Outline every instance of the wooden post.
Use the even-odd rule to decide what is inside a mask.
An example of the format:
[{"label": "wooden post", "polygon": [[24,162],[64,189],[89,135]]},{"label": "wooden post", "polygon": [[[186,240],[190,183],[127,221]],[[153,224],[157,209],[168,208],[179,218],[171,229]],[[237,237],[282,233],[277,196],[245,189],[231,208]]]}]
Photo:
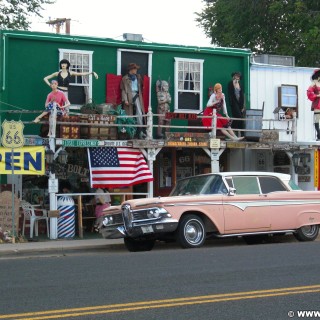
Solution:
[{"label": "wooden post", "polygon": [[78,206],[78,221],[79,237],[82,238],[83,238],[83,229],[82,212],[82,197],[80,194],[77,198]]}]

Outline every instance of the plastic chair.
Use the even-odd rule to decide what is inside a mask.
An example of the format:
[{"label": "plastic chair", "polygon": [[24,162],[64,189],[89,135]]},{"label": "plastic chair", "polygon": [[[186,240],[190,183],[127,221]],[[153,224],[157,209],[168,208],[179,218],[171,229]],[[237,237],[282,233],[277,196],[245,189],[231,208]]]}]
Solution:
[{"label": "plastic chair", "polygon": [[38,221],[43,220],[47,221],[46,222],[47,231],[47,235],[49,238],[49,225],[48,220],[49,222],[48,214],[47,210],[43,209],[39,209],[37,208],[33,205],[28,202],[24,201],[21,201],[21,206],[23,210],[24,217],[23,222],[23,226],[22,235],[24,236],[25,232],[25,228],[26,220],[30,220],[30,238],[33,238],[33,234],[35,230],[35,236],[38,236]]}]

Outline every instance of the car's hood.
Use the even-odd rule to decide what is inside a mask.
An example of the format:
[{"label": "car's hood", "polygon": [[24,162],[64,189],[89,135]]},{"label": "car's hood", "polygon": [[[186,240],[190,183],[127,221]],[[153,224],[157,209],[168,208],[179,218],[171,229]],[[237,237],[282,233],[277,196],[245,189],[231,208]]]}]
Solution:
[{"label": "car's hood", "polygon": [[124,202],[123,204],[130,204],[131,208],[136,208],[138,209],[144,207],[166,206],[168,204],[184,203],[193,202],[191,203],[202,201],[206,201],[210,200],[211,201],[216,200],[218,201],[222,199],[222,195],[220,194],[216,194],[218,195],[196,195],[176,196],[164,197],[146,198],[130,200]]}]

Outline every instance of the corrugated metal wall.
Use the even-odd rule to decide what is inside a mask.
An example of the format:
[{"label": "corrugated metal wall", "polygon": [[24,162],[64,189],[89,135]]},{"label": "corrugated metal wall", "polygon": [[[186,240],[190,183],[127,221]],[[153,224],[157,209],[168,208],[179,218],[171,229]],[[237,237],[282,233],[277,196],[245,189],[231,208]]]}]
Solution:
[{"label": "corrugated metal wall", "polygon": [[[297,141],[302,142],[315,141],[315,138],[313,120],[313,112],[310,111],[311,103],[307,98],[306,92],[311,83],[310,78],[313,72],[314,68],[288,67],[270,65],[252,64],[250,71],[250,89],[251,93],[250,98],[250,105],[251,109],[262,109],[263,103],[264,101],[264,119],[274,119],[273,111],[278,105],[278,87],[285,84],[298,86],[298,105],[299,115],[297,121]],[[280,141],[291,141],[291,135],[287,135],[286,132],[280,133]],[[285,129],[287,126],[287,120],[283,124],[275,124],[276,128],[280,128]],[[267,129],[267,125],[265,123],[263,128]]]}]

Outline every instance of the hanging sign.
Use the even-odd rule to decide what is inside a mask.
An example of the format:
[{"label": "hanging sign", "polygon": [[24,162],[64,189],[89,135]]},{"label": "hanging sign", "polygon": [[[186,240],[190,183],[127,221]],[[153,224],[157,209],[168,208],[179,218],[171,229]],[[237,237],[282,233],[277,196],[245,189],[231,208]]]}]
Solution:
[{"label": "hanging sign", "polygon": [[13,170],[15,174],[41,175],[45,174],[45,146],[36,146],[32,147],[25,147],[12,150],[11,148],[0,148],[0,174],[11,174]]},{"label": "hanging sign", "polygon": [[209,134],[207,133],[190,133],[186,132],[182,133],[178,132],[169,132],[171,133],[166,133],[166,140],[165,144],[166,146],[177,147],[209,147]]}]

